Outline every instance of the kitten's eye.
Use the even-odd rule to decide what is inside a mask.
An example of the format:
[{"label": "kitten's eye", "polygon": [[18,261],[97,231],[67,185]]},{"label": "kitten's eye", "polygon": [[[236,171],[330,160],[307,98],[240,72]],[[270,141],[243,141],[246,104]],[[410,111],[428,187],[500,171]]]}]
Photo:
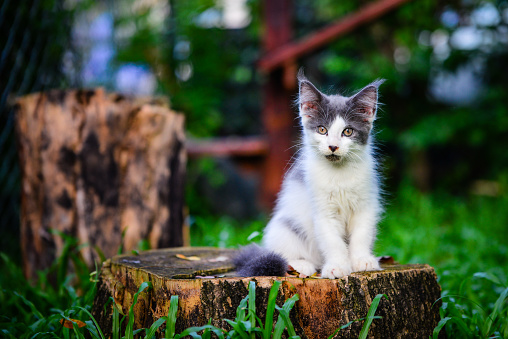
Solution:
[{"label": "kitten's eye", "polygon": [[317,131],[318,133],[323,135],[327,133],[327,129],[323,126],[318,126]]},{"label": "kitten's eye", "polygon": [[353,129],[349,128],[346,128],[342,133],[344,136],[349,137],[353,134]]}]

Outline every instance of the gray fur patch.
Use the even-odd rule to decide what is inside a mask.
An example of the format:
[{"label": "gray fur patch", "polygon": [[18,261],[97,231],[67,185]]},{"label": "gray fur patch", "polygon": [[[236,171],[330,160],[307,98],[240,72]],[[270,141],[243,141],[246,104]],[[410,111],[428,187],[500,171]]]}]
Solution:
[{"label": "gray fur patch", "polygon": [[281,218],[280,221],[287,229],[291,231],[296,235],[303,240],[307,239],[307,234],[299,223],[293,219],[289,218]]},{"label": "gray fur patch", "polygon": [[292,171],[292,175],[291,178],[295,180],[303,183],[305,178],[303,169],[299,166],[298,166]]},{"label": "gray fur patch", "polygon": [[300,157],[296,158],[292,166],[288,172],[287,171],[286,177],[290,180],[295,180],[295,181],[303,183],[304,181],[304,171],[301,165],[300,164]]}]

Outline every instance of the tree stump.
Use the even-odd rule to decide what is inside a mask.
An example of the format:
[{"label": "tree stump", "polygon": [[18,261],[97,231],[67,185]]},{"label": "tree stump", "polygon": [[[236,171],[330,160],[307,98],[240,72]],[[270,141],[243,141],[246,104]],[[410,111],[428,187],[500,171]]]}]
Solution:
[{"label": "tree stump", "polygon": [[[256,281],[256,308],[258,316],[264,320],[269,291],[274,280],[282,281],[277,301],[279,306],[296,293],[300,298],[291,312],[290,317],[297,333],[303,338],[327,338],[338,328],[352,320],[365,317],[372,301],[377,294],[386,294],[388,298],[382,299],[376,312],[383,319],[374,319],[369,332],[369,338],[428,338],[439,321],[440,289],[434,269],[427,265],[382,265],[383,271],[353,273],[345,278],[335,280],[291,277],[254,277],[248,278],[236,277],[231,259],[235,250],[184,247],[171,249],[152,250],[136,255],[119,255],[105,262],[100,277],[93,312],[105,334],[111,332],[112,303],[107,303],[111,295],[124,314],[128,314],[134,295],[143,282],[150,281],[154,288],[141,294],[134,308],[135,328],[149,327],[158,317],[167,316],[171,295],[179,295],[179,307],[176,329],[178,334],[187,327],[205,325],[210,318],[213,325],[230,330],[229,326],[223,319],[235,319],[237,305],[248,293],[248,282]],[[337,333],[336,338],[357,338],[364,322],[360,321]],[[185,260],[191,256],[196,256],[201,260],[193,261]]]},{"label": "tree stump", "polygon": [[36,278],[36,271],[49,267],[61,252],[63,247],[62,234],[78,238],[80,243],[88,245],[80,250],[89,267],[94,267],[94,262],[102,252],[107,257],[115,256],[121,244],[125,250],[134,249],[142,239],[148,239],[152,248],[182,246],[183,202],[183,189],[186,159],[184,144],[184,116],[170,110],[164,102],[149,98],[143,99],[130,98],[119,94],[107,94],[102,89],[90,90],[59,90],[29,95],[18,99],[16,107],[16,125],[22,181],[21,222],[21,241],[25,276]]}]

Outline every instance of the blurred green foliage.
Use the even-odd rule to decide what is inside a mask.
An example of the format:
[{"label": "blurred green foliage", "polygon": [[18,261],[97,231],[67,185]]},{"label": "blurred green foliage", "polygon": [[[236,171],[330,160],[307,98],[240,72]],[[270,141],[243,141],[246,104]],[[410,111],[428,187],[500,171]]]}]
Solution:
[{"label": "blurred green foliage", "polygon": [[[508,29],[506,16],[507,6],[505,2],[456,1],[445,4],[437,1],[414,1],[407,4],[380,19],[345,36],[321,52],[318,62],[309,59],[308,69],[316,69],[324,88],[339,83],[342,88],[359,88],[379,77],[389,80],[381,87],[381,100],[383,104],[377,127],[379,132],[378,138],[385,147],[388,156],[394,158],[398,166],[393,165],[387,169],[391,175],[404,177],[410,169],[414,153],[423,155],[429,174],[429,186],[462,192],[469,187],[471,181],[480,178],[498,179],[506,170],[507,154],[503,151],[508,138],[507,92],[508,88],[508,77],[500,75],[506,73],[506,62],[508,58]],[[317,8],[328,3],[330,11],[315,11],[323,20],[330,21],[335,14],[348,12],[351,6],[342,2],[323,1],[315,1]],[[475,40],[481,34],[481,41],[471,49],[462,48],[458,37],[466,28],[473,30],[467,38]],[[461,98],[460,90],[452,87],[466,86],[465,82],[479,83],[479,88],[471,93],[471,97]],[[470,72],[472,78],[459,79],[453,82],[445,80],[457,75],[466,68]],[[494,18],[489,22],[482,22],[478,16],[487,9]],[[443,97],[443,92],[451,92],[450,97]]]},{"label": "blurred green foliage", "polygon": [[[361,27],[321,49],[299,60],[308,75],[321,89],[349,94],[377,78],[388,79],[381,89],[382,105],[377,129],[383,155],[388,159],[385,164],[390,188],[396,188],[403,178],[420,175],[413,169],[424,166],[425,176],[416,180],[421,189],[439,188],[465,194],[473,181],[479,179],[497,180],[504,172],[508,159],[504,146],[508,140],[508,108],[506,65],[508,54],[508,39],[507,4],[503,1],[450,1],[425,0],[410,2],[374,21]],[[263,102],[260,89],[266,77],[256,70],[256,61],[263,55],[261,44],[263,31],[261,0],[247,0],[250,22],[245,28],[227,29],[221,22],[224,9],[220,2],[212,0],[169,1],[168,19],[156,28],[151,23],[153,9],[125,11],[117,20],[117,27],[135,22],[137,30],[119,46],[118,61],[147,63],[157,75],[160,93],[170,96],[174,108],[185,113],[190,136],[201,137],[232,135],[255,135],[263,132],[260,114]],[[299,0],[293,2],[293,29],[295,38],[301,38],[354,11],[361,9],[368,1]],[[463,47],[465,39],[482,39],[474,46]],[[460,43],[457,37],[468,30],[470,34]],[[460,74],[467,74],[468,78],[460,79]],[[473,86],[470,96],[465,92]]]},{"label": "blurred green foliage", "polygon": [[[161,94],[169,95],[173,108],[186,113],[188,130],[193,136],[202,137],[235,134],[257,134],[260,130],[259,113],[260,109],[259,82],[255,73],[254,63],[259,56],[259,22],[256,11],[250,12],[254,15],[252,23],[247,28],[230,30],[221,28],[214,20],[214,15],[220,15],[217,3],[212,0],[169,1],[169,14],[162,31],[160,27],[150,29],[150,14],[152,9],[146,8],[140,17],[138,12],[128,12],[117,20],[117,26],[121,26],[124,22],[130,24],[135,16],[137,29],[132,37],[128,39],[120,49],[118,56],[119,62],[137,62],[148,63],[157,74]],[[200,18],[208,12],[210,19]],[[124,1],[134,3],[132,0]]]}]

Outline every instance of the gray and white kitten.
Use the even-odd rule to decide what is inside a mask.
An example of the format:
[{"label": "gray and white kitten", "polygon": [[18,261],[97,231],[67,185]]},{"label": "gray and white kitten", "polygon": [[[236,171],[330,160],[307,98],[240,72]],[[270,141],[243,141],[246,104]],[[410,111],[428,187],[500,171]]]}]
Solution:
[{"label": "gray and white kitten", "polygon": [[252,246],[245,249],[235,261],[240,276],[284,275],[288,264],[300,273],[311,275],[320,269],[323,278],[340,278],[354,271],[380,270],[377,259],[371,253],[376,234],[376,226],[382,212],[379,183],[373,151],[373,144],[371,132],[376,115],[378,100],[378,88],[384,80],[377,80],[350,97],[322,94],[300,71],[299,76],[299,113],[303,134],[302,149],[285,177],[272,218],[266,227],[263,239],[263,248]]}]

